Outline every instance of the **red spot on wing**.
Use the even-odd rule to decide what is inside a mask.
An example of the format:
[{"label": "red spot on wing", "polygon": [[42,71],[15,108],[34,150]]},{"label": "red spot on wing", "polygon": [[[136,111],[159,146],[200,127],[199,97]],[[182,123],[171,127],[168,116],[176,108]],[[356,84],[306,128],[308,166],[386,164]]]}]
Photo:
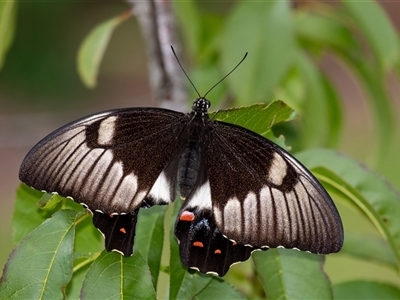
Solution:
[{"label": "red spot on wing", "polygon": [[220,249],[216,249],[214,252],[214,254],[221,254],[222,253]]},{"label": "red spot on wing", "polygon": [[126,232],[125,227],[124,229],[123,227],[119,229],[120,232],[126,234]]},{"label": "red spot on wing", "polygon": [[180,221],[185,221],[192,222],[195,218],[194,213],[187,211],[183,211],[179,218]]},{"label": "red spot on wing", "polygon": [[193,246],[203,248],[204,246],[202,242],[197,241],[193,243]]}]

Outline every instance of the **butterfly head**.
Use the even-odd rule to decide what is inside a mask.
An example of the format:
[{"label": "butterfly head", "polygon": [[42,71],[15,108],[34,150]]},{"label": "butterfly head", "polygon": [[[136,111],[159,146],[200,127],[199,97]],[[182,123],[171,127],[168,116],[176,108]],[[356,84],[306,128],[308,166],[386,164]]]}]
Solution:
[{"label": "butterfly head", "polygon": [[203,97],[200,97],[196,99],[195,100],[193,103],[192,109],[195,114],[199,114],[202,116],[204,116],[208,114],[208,109],[211,105],[210,101]]}]

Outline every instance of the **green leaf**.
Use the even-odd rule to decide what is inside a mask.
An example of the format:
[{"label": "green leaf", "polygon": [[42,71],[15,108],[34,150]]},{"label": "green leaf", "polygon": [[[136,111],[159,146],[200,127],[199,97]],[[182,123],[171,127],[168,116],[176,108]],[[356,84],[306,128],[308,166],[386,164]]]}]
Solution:
[{"label": "green leaf", "polygon": [[267,105],[263,104],[255,104],[245,107],[233,108],[211,113],[210,118],[244,127],[265,137],[274,142],[283,148],[288,149],[288,148],[285,144],[283,137],[276,138],[271,130],[272,126],[280,123],[289,121],[293,119],[295,115],[294,110],[281,101],[274,101]]},{"label": "green leaf", "polygon": [[153,281],[154,287],[156,290],[160,268],[163,247],[164,235],[164,215],[166,210],[166,206],[155,206],[148,209],[141,209],[139,214],[138,221],[136,228],[135,244],[136,250],[140,252],[142,256],[147,262],[149,266]]},{"label": "green leaf", "polygon": [[13,218],[13,237],[15,242],[18,242],[24,238],[27,234],[37,227],[45,220],[51,216],[50,212],[41,210],[37,205],[38,201],[42,198],[43,192],[38,191],[25,185],[26,184],[21,184],[17,190],[17,194],[15,204]]},{"label": "green leaf", "polygon": [[334,285],[333,290],[335,299],[400,299],[400,289],[397,287],[386,283],[382,283],[369,281],[356,280],[358,281],[345,282],[340,284]]},{"label": "green leaf", "polygon": [[179,269],[179,273],[174,273],[175,270],[177,270],[176,266],[181,263],[179,254],[178,256],[173,256],[176,262],[176,263],[170,265],[170,299],[191,299],[197,295],[209,284],[212,279],[212,275],[206,275],[198,272],[194,270],[187,270],[181,265]]},{"label": "green leaf", "polygon": [[193,1],[173,1],[172,3],[175,12],[180,22],[182,31],[184,38],[185,42],[187,43],[191,53],[197,56],[199,53],[200,48],[204,46],[201,39],[202,35],[202,27],[203,23],[202,21],[202,17],[199,12],[198,9]]},{"label": "green leaf", "polygon": [[40,208],[47,211],[51,211],[55,209],[55,207],[65,198],[57,194],[46,193],[44,194],[43,194],[41,198],[37,204]]},{"label": "green leaf", "polygon": [[[174,11],[179,21],[180,29],[182,33],[185,46],[187,45],[192,60],[199,62],[206,62],[206,65],[215,67],[215,59],[217,52],[217,46],[219,43],[219,35],[226,19],[221,17],[221,14],[213,12],[212,10],[205,10],[203,5],[199,4],[197,1],[189,0],[187,1],[172,1]],[[196,83],[196,87],[203,87],[195,80],[192,81]],[[212,82],[214,85],[217,81]],[[218,79],[221,79],[221,75]]]},{"label": "green leaf", "polygon": [[12,0],[7,1],[1,1],[0,4],[0,69],[3,67],[6,55],[10,48],[12,44],[14,36],[15,30],[17,8],[16,5],[16,1]]},{"label": "green leaf", "polygon": [[305,90],[302,103],[300,103],[301,109],[297,112],[301,117],[302,132],[306,133],[302,135],[302,148],[306,148],[318,146],[335,146],[340,136],[343,120],[342,109],[339,97],[328,78],[323,74],[307,56],[303,54],[299,54],[297,62],[298,65],[296,74],[301,82]]},{"label": "green leaf", "polygon": [[212,277],[212,279],[210,282],[200,293],[193,297],[193,298],[201,300],[202,299],[206,300],[213,299],[245,299],[235,288],[228,283],[216,277]]},{"label": "green leaf", "polygon": [[84,84],[89,88],[93,88],[96,86],[99,67],[112,34],[116,27],[131,16],[131,12],[128,12],[113,18],[99,25],[89,33],[89,34],[85,39],[80,48],[78,54],[78,72]]},{"label": "green leaf", "polygon": [[386,71],[394,67],[399,62],[400,56],[400,48],[397,31],[380,5],[374,1],[367,1],[360,3],[361,2],[343,0],[342,3],[348,13],[354,20],[354,24],[357,26],[368,41],[375,55],[383,69]]},{"label": "green leaf", "polygon": [[357,29],[365,38],[367,42],[366,45],[372,47],[372,53],[375,54],[375,59],[371,58],[370,52],[363,54],[362,48],[354,53],[355,48],[350,45],[339,54],[355,72],[367,94],[367,98],[370,102],[375,119],[375,127],[377,128],[376,147],[374,157],[377,160],[373,163],[379,164],[384,157],[394,138],[395,119],[393,105],[386,87],[387,72],[395,66],[399,62],[400,56],[398,37],[395,30],[379,4],[373,1],[364,4],[346,1],[342,1],[346,11],[354,21],[349,25]]},{"label": "green leaf", "polygon": [[[72,209],[78,211],[84,211],[83,207],[79,204],[70,199],[65,198],[58,195],[46,193],[31,188],[24,184],[21,184],[17,190],[17,194],[15,203],[13,219],[13,227],[14,231],[13,233],[14,241],[18,242],[30,232],[38,226],[45,220],[58,210],[61,209]],[[41,209],[39,205],[44,205],[44,209]]]},{"label": "green leaf", "polygon": [[94,253],[100,253],[104,248],[104,239],[101,233],[94,227],[92,218],[91,214],[86,210],[85,213],[76,226],[75,249],[75,258],[91,258]]},{"label": "green leaf", "polygon": [[324,146],[328,144],[330,128],[329,118],[326,117],[329,115],[327,102],[327,98],[325,94],[323,79],[318,69],[310,59],[304,54],[299,53],[297,61],[300,75],[303,79],[306,86],[307,98],[303,105],[303,112],[299,113],[301,117],[304,135],[302,137],[303,148],[307,148],[324,145]]},{"label": "green leaf", "polygon": [[156,295],[148,266],[146,262],[137,251],[130,257],[125,257],[115,252],[110,252],[104,251],[94,262],[91,266],[86,275],[81,292],[80,299],[156,299]]},{"label": "green leaf", "polygon": [[[21,184],[17,191],[13,219],[14,239],[17,243],[30,232],[40,225],[45,220],[51,217],[51,215],[61,208],[68,209],[73,209],[81,212],[85,211],[81,205],[69,199],[60,196],[56,194],[45,193],[38,191],[23,184]],[[75,253],[75,257],[86,257],[91,255],[91,253],[101,251],[104,247],[104,241],[97,229],[93,226],[91,217],[87,216],[80,219],[76,228]]]},{"label": "green leaf", "polygon": [[[74,269],[72,280],[68,283],[66,290],[67,299],[76,300],[74,299],[79,299],[80,294],[83,282],[85,278],[87,272],[90,267],[89,263],[88,263],[78,269]],[[91,259],[90,263],[93,262]]]},{"label": "green leaf", "polygon": [[397,262],[393,252],[386,241],[380,237],[372,236],[371,234],[367,234],[346,232],[344,244],[341,253],[353,256],[353,257],[358,259],[362,259],[369,262],[373,262],[380,265],[385,265],[396,270],[397,270]]},{"label": "green leaf", "polygon": [[324,256],[301,252],[296,250],[280,249],[270,249],[266,252],[256,252],[252,254],[257,273],[259,274],[263,286],[268,299],[332,299],[332,293],[329,280],[322,269],[324,261]]},{"label": "green leaf", "polygon": [[[320,8],[321,15],[314,13],[296,13],[296,29],[299,37],[307,49],[324,51],[328,48],[345,61],[347,66],[351,68],[359,78],[372,108],[372,112],[375,118],[375,127],[377,128],[376,147],[374,155],[377,164],[393,141],[394,127],[394,118],[392,102],[386,90],[387,71],[394,67],[399,60],[400,55],[397,34],[387,17],[378,4],[370,0],[366,5],[352,1],[343,1],[346,14],[343,10]],[[329,90],[325,89],[325,94],[318,95],[318,89],[324,85],[319,82],[310,82],[311,77],[303,75],[308,82],[312,84],[314,92],[306,103],[307,107],[304,120],[304,131],[308,133],[311,128],[318,129],[312,134],[305,135],[305,148],[312,146],[334,146],[338,136],[338,128],[332,112],[332,105],[336,105]],[[370,45],[377,59],[372,58],[369,52],[364,51],[366,45]],[[323,103],[322,99],[327,100],[327,107],[322,111],[317,107]],[[364,35],[367,43],[360,42],[360,34]],[[326,123],[329,127],[324,129],[324,119],[327,115]],[[303,65],[300,69],[306,71]],[[328,142],[323,140],[329,137]]]},{"label": "green leaf", "polygon": [[329,138],[326,142],[326,146],[333,148],[336,146],[340,138],[343,125],[343,108],[339,96],[336,91],[332,84],[327,77],[322,74],[321,79],[327,106],[327,116],[329,128]]},{"label": "green leaf", "polygon": [[317,149],[305,151],[295,156],[309,168],[312,169],[314,174],[324,183],[347,199],[349,203],[360,210],[375,226],[389,244],[396,257],[398,267],[400,270],[400,218],[400,194],[379,175],[366,168],[350,158],[330,150]]},{"label": "green leaf", "polygon": [[255,2],[245,1],[238,4],[235,9],[228,17],[225,28],[219,38],[219,45],[222,66],[225,73],[231,70],[234,63],[239,61],[247,51],[249,54],[246,60],[240,67],[239,75],[234,74],[226,79],[230,87],[238,97],[238,104],[242,105],[266,100],[271,91],[282,79],[295,59],[297,48],[297,44],[294,32],[290,2],[286,1],[261,1]]},{"label": "green leaf", "polygon": [[244,107],[234,108],[211,113],[210,118],[244,127],[261,135],[265,136],[271,129],[273,125],[292,120],[294,118],[295,114],[294,110],[281,101],[275,101],[267,105],[260,103]]},{"label": "green leaf", "polygon": [[362,87],[364,88],[367,93],[367,98],[370,103],[374,117],[374,122],[377,129],[376,145],[378,150],[375,156],[378,164],[380,159],[383,159],[387,150],[392,145],[395,134],[395,110],[392,103],[392,100],[387,93],[384,73],[379,71],[374,64],[369,64],[365,62],[365,58],[362,59],[356,60],[349,62],[349,66],[353,67],[357,74],[361,80]]},{"label": "green leaf", "polygon": [[[299,38],[304,41],[304,47],[313,50],[317,48],[320,52],[330,48],[337,55],[344,60],[359,78],[361,83],[367,94],[367,98],[370,102],[375,119],[375,126],[377,130],[377,142],[374,156],[378,165],[393,140],[394,128],[394,117],[392,104],[386,88],[387,71],[399,62],[399,48],[397,34],[387,17],[379,5],[373,1],[369,1],[366,5],[350,1],[343,1],[346,14],[342,10],[321,8],[319,11],[321,15],[314,13],[296,13],[296,28]],[[324,126],[322,117],[330,116],[327,123],[330,127],[326,132],[319,130],[315,133],[304,135],[307,140],[319,137],[329,136],[328,143],[305,143],[306,147],[320,145],[334,146],[338,135],[338,130],[332,109],[335,104],[331,93],[325,89],[326,98],[316,95],[308,102],[309,112],[305,114],[305,132],[309,132],[310,128],[319,128],[314,125]],[[322,99],[326,99],[328,107],[325,113],[320,113],[318,106]],[[370,45],[376,59],[371,58],[370,52],[364,51],[366,45]],[[367,43],[362,43],[359,38],[360,34],[364,35]],[[316,91],[321,84],[317,83],[313,85]],[[313,114],[316,110],[319,114]]]},{"label": "green leaf", "polygon": [[[327,145],[334,148],[340,137],[343,121],[342,109],[339,97],[332,84],[325,75],[320,72],[306,56],[300,55],[298,63],[299,67],[292,70],[279,87],[275,91],[276,98],[285,99],[285,103],[294,108],[296,112],[300,117],[304,132],[303,136],[303,148],[309,145]],[[297,144],[300,136],[291,142]],[[286,132],[285,136],[290,139],[290,135]]]},{"label": "green leaf", "polygon": [[351,49],[355,50],[359,50],[358,43],[351,31],[343,23],[338,22],[341,18],[341,17],[336,10],[325,11],[321,15],[307,11],[298,11],[295,15],[295,26],[296,32],[299,38],[304,41],[304,47],[310,47],[310,43],[315,48],[332,48],[335,50],[341,49],[342,51]]},{"label": "green leaf", "polygon": [[273,98],[276,99],[284,99],[284,102],[291,107],[300,115],[303,109],[302,107],[304,103],[307,99],[306,88],[304,81],[297,68],[292,68],[292,70],[288,73],[284,79],[277,88],[274,89],[274,93]]},{"label": "green leaf", "polygon": [[63,299],[65,287],[72,277],[74,236],[75,232],[75,224],[77,212],[69,210],[64,210],[59,212],[55,213],[53,217],[45,221],[18,244],[11,254],[3,272],[0,282],[0,299]]}]

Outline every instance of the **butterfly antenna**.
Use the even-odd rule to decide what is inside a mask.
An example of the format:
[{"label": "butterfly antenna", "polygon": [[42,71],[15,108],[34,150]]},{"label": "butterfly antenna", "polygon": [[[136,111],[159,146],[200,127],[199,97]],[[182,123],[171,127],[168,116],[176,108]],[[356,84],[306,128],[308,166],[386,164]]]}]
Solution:
[{"label": "butterfly antenna", "polygon": [[188,80],[196,92],[199,98],[201,97],[200,94],[191,80],[181,64],[181,63],[178,57],[177,56],[175,51],[172,45],[171,44],[171,48],[174,55],[180,67]]},{"label": "butterfly antenna", "polygon": [[208,93],[212,90],[219,84],[224,80],[234,71],[235,71],[238,66],[244,61],[248,54],[248,52],[246,52],[244,56],[238,64],[227,74],[215,84],[210,88],[204,96],[204,98],[206,97]]}]

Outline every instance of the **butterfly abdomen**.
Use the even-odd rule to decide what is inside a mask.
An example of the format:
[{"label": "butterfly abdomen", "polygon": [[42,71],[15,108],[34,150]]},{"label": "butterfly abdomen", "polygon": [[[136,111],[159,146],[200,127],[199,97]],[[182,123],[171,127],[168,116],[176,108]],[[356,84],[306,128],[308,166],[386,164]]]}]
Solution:
[{"label": "butterfly abdomen", "polygon": [[198,172],[200,169],[201,158],[200,151],[200,146],[196,142],[190,141],[185,147],[181,155],[179,160],[178,167],[177,181],[179,192],[182,198],[186,198],[190,193],[197,181],[198,177]]}]

